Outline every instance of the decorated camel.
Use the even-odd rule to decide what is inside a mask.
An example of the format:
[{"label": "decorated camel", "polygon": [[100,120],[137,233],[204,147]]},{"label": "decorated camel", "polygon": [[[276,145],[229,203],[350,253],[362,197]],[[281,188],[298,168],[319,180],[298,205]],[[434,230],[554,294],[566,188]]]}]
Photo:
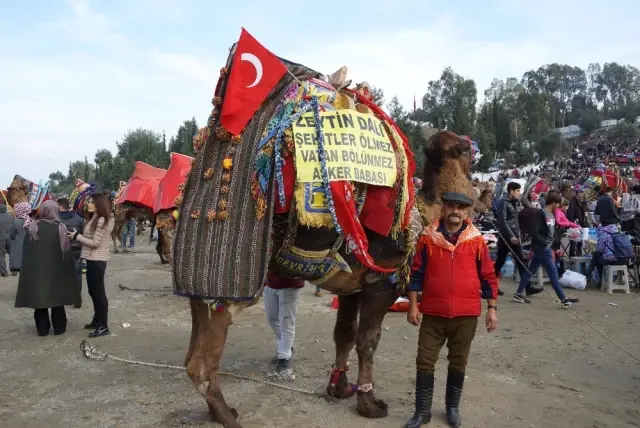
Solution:
[{"label": "decorated camel", "polygon": [[50,183],[42,180],[38,183],[33,182],[19,175],[15,175],[10,185],[7,189],[5,197],[10,209],[16,204],[22,202],[29,202],[34,211],[39,207],[41,203],[51,198],[50,191]]},{"label": "decorated camel", "polygon": [[[133,216],[136,220],[139,227],[145,221],[154,219],[153,211],[156,195],[160,181],[166,173],[166,170],[152,166],[141,161],[137,161],[131,177],[125,184],[120,183],[120,187],[114,201],[115,226],[112,234],[112,238],[114,246],[114,252],[118,254],[118,248],[116,240],[122,245],[122,232],[127,220],[127,214],[132,212]],[[138,227],[139,233],[142,229]]]},{"label": "decorated camel", "polygon": [[[226,96],[235,96],[252,82],[243,82],[241,67],[252,66],[243,60],[243,40],[250,37],[244,30],[240,40],[232,49],[215,91],[214,108],[207,124],[195,137],[196,158],[184,188],[174,237],[173,292],[191,299],[192,333],[185,360],[186,372],[205,399],[212,419],[226,427],[239,428],[236,410],[228,406],[222,393],[218,371],[229,328],[238,312],[259,302],[268,269],[282,276],[301,277],[340,296],[334,335],[336,354],[326,393],[339,399],[357,395],[357,412],[366,418],[386,417],[388,406],[374,395],[373,361],[386,311],[407,284],[418,234],[428,224],[440,218],[442,192],[456,190],[476,199],[476,193],[468,178],[471,154],[469,142],[450,132],[440,132],[433,136],[425,149],[426,161],[422,187],[416,196],[413,187],[414,160],[405,136],[383,110],[373,103],[367,84],[350,90],[345,67],[324,81],[320,74],[304,66],[282,60],[282,74],[256,112],[239,126],[227,115]],[[333,152],[342,141],[350,148],[350,136],[366,135],[362,142],[385,169],[340,161]],[[354,346],[359,357],[357,383],[348,383],[348,356]],[[331,134],[332,125],[342,133]]]},{"label": "decorated camel", "polygon": [[170,153],[171,163],[166,173],[160,181],[156,195],[153,210],[155,217],[155,226],[158,231],[158,241],[156,246],[156,250],[161,260],[161,264],[171,264],[172,258],[171,254],[172,238],[178,216],[177,206],[180,201],[180,196],[184,187],[184,183],[191,169],[191,164],[194,158],[178,153]]}]

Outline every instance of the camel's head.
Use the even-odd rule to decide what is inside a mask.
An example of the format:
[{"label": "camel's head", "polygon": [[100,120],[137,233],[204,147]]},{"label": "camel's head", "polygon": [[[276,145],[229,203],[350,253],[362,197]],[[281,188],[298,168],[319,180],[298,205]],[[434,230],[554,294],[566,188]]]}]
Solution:
[{"label": "camel's head", "polygon": [[17,174],[14,179],[8,188],[6,193],[7,201],[12,208],[15,204],[29,201],[29,182]]},{"label": "camel's head", "polygon": [[[423,185],[421,191],[425,198],[432,201],[437,199],[436,193],[439,187],[438,182],[439,178],[444,171],[450,177],[464,177],[468,178],[470,186],[471,177],[470,173],[472,149],[468,139],[463,138],[452,132],[446,131],[439,131],[430,136],[429,141],[424,149],[425,159],[423,174]],[[424,137],[431,130],[428,129],[422,133]]]},{"label": "camel's head", "polygon": [[494,186],[490,183],[486,183],[481,187],[481,191],[477,202],[474,206],[475,212],[482,213],[487,212],[491,208],[493,199]]},{"label": "camel's head", "polygon": [[446,160],[453,160],[458,161],[467,175],[470,172],[472,151],[470,142],[454,133],[447,131],[440,131],[433,135],[423,151],[426,157],[425,170],[435,168],[439,169],[444,165]]}]

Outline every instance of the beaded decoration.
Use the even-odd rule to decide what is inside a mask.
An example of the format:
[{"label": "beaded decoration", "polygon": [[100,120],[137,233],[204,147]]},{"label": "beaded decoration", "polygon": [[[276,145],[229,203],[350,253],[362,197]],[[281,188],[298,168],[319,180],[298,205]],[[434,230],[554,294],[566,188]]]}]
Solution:
[{"label": "beaded decoration", "polygon": [[314,119],[318,144],[318,151],[322,181],[324,185],[324,191],[330,213],[337,233],[341,235],[342,229],[338,222],[328,176],[327,157],[324,142],[324,136],[317,97],[313,96],[311,99],[312,110],[314,114]]}]

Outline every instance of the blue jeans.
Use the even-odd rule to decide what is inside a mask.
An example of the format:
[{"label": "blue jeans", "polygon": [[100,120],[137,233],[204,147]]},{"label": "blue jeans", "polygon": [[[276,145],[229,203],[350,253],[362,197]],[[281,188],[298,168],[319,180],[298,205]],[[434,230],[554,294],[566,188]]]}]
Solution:
[{"label": "blue jeans", "polygon": [[289,360],[292,355],[292,349],[294,341],[297,312],[300,289],[296,288],[274,289],[267,286],[263,290],[263,299],[267,319],[276,337],[278,343],[277,350],[277,358]]},{"label": "blue jeans", "polygon": [[128,220],[123,229],[122,235],[122,239],[123,247],[126,248],[127,246],[127,235],[129,238],[130,248],[133,248],[135,243],[136,224],[136,220]]},{"label": "blue jeans", "polygon": [[532,260],[524,274],[521,278],[517,292],[517,294],[524,294],[526,286],[531,278],[531,275],[536,273],[541,266],[546,270],[555,292],[560,300],[564,300],[566,297],[559,283],[559,280],[557,268],[553,260],[553,252],[551,248],[546,248],[534,251],[534,255]]}]

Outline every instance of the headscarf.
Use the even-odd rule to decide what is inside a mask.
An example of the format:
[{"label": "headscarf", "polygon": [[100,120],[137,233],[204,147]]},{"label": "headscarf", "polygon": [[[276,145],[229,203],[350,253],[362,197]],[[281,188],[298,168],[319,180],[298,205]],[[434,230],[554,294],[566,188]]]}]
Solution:
[{"label": "headscarf", "polygon": [[58,226],[60,245],[64,256],[70,251],[70,244],[65,225],[61,223],[58,204],[52,200],[47,200],[40,205],[38,219],[30,222],[28,229],[31,242],[32,241],[38,241],[38,230],[40,222],[45,222],[51,224],[57,224]]},{"label": "headscarf", "polygon": [[24,220],[23,227],[27,228],[31,220],[29,215],[31,212],[31,205],[27,202],[19,202],[14,207],[14,213],[16,218]]}]

